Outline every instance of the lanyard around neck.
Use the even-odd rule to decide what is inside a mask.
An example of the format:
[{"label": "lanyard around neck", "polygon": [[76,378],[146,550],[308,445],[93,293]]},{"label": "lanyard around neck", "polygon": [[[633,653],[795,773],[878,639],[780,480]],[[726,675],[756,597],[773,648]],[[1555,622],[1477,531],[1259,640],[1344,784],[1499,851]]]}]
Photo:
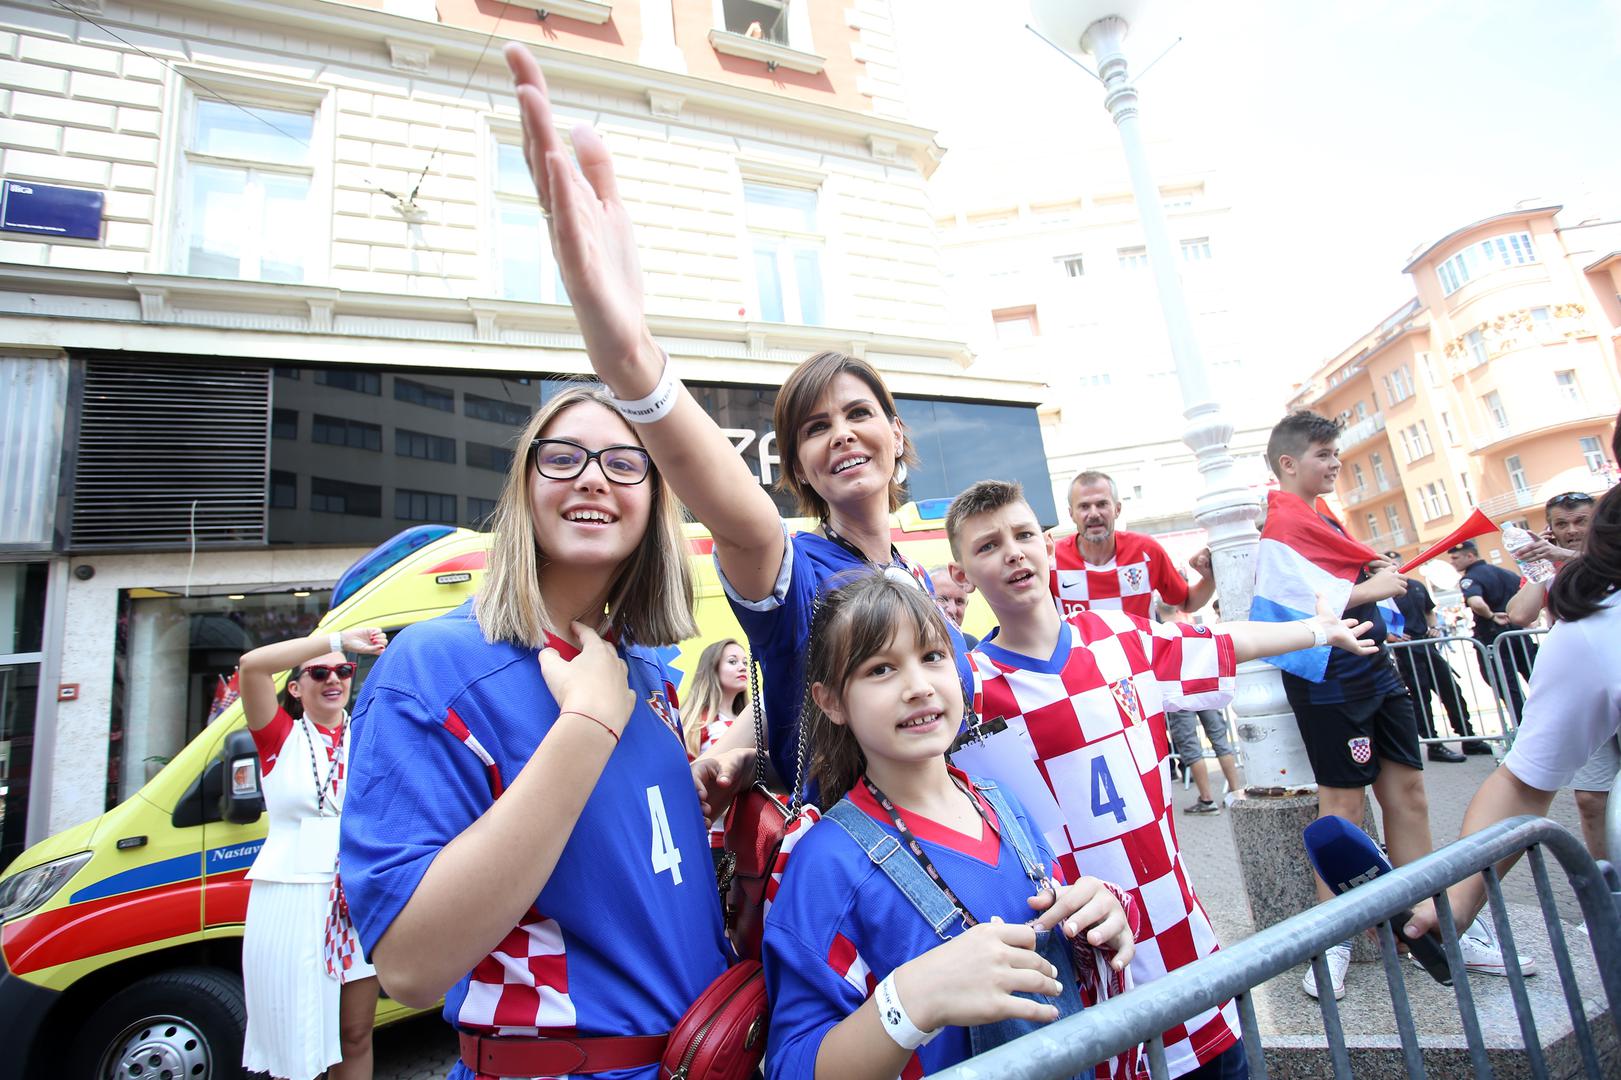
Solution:
[{"label": "lanyard around neck", "polygon": [[[324,781],[319,771],[315,751],[317,736],[308,718],[300,716],[300,721],[304,725],[306,740],[309,749],[312,775],[316,785],[318,816],[333,816],[339,812],[335,799],[329,798],[327,794],[329,788],[335,796],[338,790],[334,781],[341,758],[347,731],[347,716],[339,727],[338,736]],[[327,811],[327,806],[331,806],[331,815]]]},{"label": "lanyard around neck", "polygon": [[919,569],[906,560],[892,542],[890,546],[890,563],[884,564],[873,559],[851,541],[835,530],[828,519],[823,518],[821,525],[826,538],[865,564],[888,575],[893,570],[905,575],[911,582],[928,591],[921,578]]}]

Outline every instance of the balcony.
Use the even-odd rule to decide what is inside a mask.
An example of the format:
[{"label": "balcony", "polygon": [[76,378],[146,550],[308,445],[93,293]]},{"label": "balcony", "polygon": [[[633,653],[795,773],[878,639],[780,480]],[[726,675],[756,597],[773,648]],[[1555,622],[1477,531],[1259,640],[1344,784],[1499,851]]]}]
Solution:
[{"label": "balcony", "polygon": [[1378,498],[1387,493],[1397,490],[1397,485],[1388,478],[1380,478],[1373,484],[1365,484],[1354,487],[1348,490],[1343,499],[1343,504],[1349,507]]},{"label": "balcony", "polygon": [[1471,440],[1471,450],[1478,452],[1567,427],[1611,420],[1617,413],[1617,403],[1609,399],[1601,401],[1573,400],[1548,394],[1531,396],[1517,393],[1509,396],[1504,408],[1504,423],[1498,423],[1490,416],[1484,429],[1474,434]]},{"label": "balcony", "polygon": [[1342,457],[1349,451],[1371,439],[1385,430],[1386,422],[1383,412],[1376,411],[1363,419],[1345,428],[1341,435],[1340,453]]},{"label": "balcony", "polygon": [[1547,481],[1522,488],[1517,488],[1505,494],[1487,497],[1478,503],[1479,510],[1492,520],[1513,515],[1518,512],[1542,506],[1549,497],[1578,488],[1585,490],[1597,497],[1601,497],[1613,483],[1613,478],[1603,473],[1593,472],[1589,483],[1572,485],[1568,473]]}]

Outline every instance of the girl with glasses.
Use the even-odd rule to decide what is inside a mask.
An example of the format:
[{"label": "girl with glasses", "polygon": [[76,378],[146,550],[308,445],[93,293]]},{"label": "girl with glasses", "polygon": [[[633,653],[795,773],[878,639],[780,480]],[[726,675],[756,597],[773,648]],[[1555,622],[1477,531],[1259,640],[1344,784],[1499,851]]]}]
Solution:
[{"label": "girl with glasses", "polygon": [[[688,766],[670,673],[656,651],[694,635],[689,557],[674,496],[601,385],[578,384],[543,404],[523,430],[492,520],[490,552],[478,595],[458,610],[403,629],[369,677],[356,712],[352,794],[343,820],[342,869],[360,936],[392,998],[418,1008],[444,999],[444,1018],[459,1031],[461,1058],[451,1077],[591,1075],[651,1080],[668,1032],[730,961],[706,834],[709,815],[700,795],[725,772],[713,755]],[[735,777],[750,762],[747,750],[732,757]]]},{"label": "girl with glasses", "polygon": [[[387,646],[383,630],[369,627],[270,644],[244,654],[239,661],[240,694],[248,727],[258,751],[261,787],[269,820],[269,833],[247,876],[251,883],[242,950],[247,1025],[242,1065],[249,1072],[265,1072],[283,1080],[308,1080],[325,1072],[335,1080],[365,1080],[372,1075],[371,1032],[379,994],[377,981],[349,921],[337,866],[338,824],[345,800],[349,744],[347,711],[356,667],[345,654],[377,655]],[[281,700],[274,691],[274,674],[291,667]]]},{"label": "girl with glasses", "polygon": [[[660,470],[692,514],[710,529],[723,586],[761,667],[768,732],[778,774],[793,785],[793,769],[813,602],[835,575],[873,567],[932,592],[926,571],[905,561],[891,542],[889,515],[903,503],[906,467],[918,462],[893,398],[876,369],[863,360],[832,351],[812,356],[793,370],[777,394],[773,423],[782,471],[779,487],[793,494],[803,514],[821,520],[817,529],[789,536],[773,502],[720,429],[675,378],[674,363],[653,340],[646,323],[636,243],[607,149],[596,132],[582,126],[573,133],[577,169],[557,132],[539,65],[526,48],[513,42],[505,53],[517,86],[526,153],[552,244],[593,368],[616,396]],[[960,630],[948,629],[958,674],[966,685],[972,679]]]}]

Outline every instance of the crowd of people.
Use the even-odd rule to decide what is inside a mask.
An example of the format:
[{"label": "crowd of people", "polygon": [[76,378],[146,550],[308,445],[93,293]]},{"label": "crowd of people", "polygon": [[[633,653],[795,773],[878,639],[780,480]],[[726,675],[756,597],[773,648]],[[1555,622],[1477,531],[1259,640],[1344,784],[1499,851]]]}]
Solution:
[{"label": "crowd of people", "polygon": [[[1469,751],[1468,714],[1443,683],[1392,663],[1381,601],[1408,604],[1407,637],[1433,633],[1433,600],[1313,507],[1338,472],[1335,423],[1302,413],[1280,422],[1267,451],[1282,488],[1269,502],[1268,534],[1301,536],[1304,562],[1335,569],[1290,617],[1211,623],[1187,621],[1215,592],[1209,551],[1196,554],[1186,579],[1154,539],[1115,527],[1121,504],[1109,476],[1083,471],[1068,488],[1074,535],[1053,540],[1015,482],[980,480],[953,499],[945,523],[952,561],[927,570],[896,550],[888,526],[916,455],[883,377],[864,360],[829,351],[803,361],[779,389],[774,415],[784,488],[817,526],[792,534],[717,424],[686,391],[645,324],[636,246],[605,145],[586,127],[564,148],[535,59],[508,49],[539,204],[596,379],[551,397],[524,427],[498,502],[485,578],[473,601],[386,640],[371,628],[268,645],[242,657],[242,699],[261,758],[271,834],[254,868],[244,961],[249,1023],[245,1066],[280,1077],[367,1076],[377,985],[406,1006],[443,1005],[461,1043],[454,1076],[655,1075],[676,1031],[737,959],[706,851],[719,858],[725,812],[765,753],[780,789],[808,796],[820,812],[774,871],[760,957],[771,1009],[763,1066],[767,1077],[918,1078],[1215,953],[1220,948],[1177,840],[1168,771],[1173,741],[1199,789],[1189,813],[1219,813],[1198,733],[1202,725],[1232,794],[1241,789],[1224,718],[1240,662],[1267,657],[1280,664],[1317,779],[1322,810],[1359,820],[1366,787],[1378,794],[1394,861],[1409,862],[1431,848],[1419,739],[1436,693]],[[1586,761],[1561,725],[1615,754],[1618,495],[1611,494],[1546,597],[1556,621],[1522,710],[1522,738],[1471,808],[1470,825],[1535,802]],[[694,636],[691,575],[679,507],[709,528],[721,583],[744,634],[705,648],[681,695],[658,650]],[[1203,1079],[1247,1076],[1241,1026],[1229,1001],[1163,1033],[1170,1075]],[[1457,555],[1479,631],[1492,632],[1513,595],[1465,551]],[[977,641],[960,629],[968,596],[981,596],[997,626]],[[346,712],[356,653],[378,655],[351,718]],[[1471,969],[1502,971],[1494,944],[1472,931]],[[1139,1063],[1127,1053],[1099,1070],[1129,1078]],[[291,666],[285,702],[276,702],[271,675]],[[1338,997],[1349,947],[1328,965]],[[1256,590],[1280,584],[1263,559]],[[1549,690],[1548,668],[1573,674]]]}]

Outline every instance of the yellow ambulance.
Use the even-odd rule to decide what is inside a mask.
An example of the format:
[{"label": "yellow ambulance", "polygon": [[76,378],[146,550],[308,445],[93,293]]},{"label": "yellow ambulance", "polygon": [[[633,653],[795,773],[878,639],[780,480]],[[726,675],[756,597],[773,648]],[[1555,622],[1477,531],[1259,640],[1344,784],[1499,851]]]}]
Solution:
[{"label": "yellow ambulance", "polygon": [[[255,753],[238,703],[232,704],[134,795],[99,817],[55,835],[22,853],[0,877],[0,1005],[7,1033],[0,1057],[0,1080],[40,1077],[215,1079],[239,1076],[244,1017],[240,948],[250,883],[244,878],[265,837]],[[417,526],[387,541],[355,563],[337,583],[321,631],[380,625],[390,632],[451,610],[473,594],[482,576],[489,535],[445,526]],[[700,636],[671,651],[673,666],[687,672],[706,643],[724,636],[742,637],[716,577],[707,531],[691,526]],[[891,519],[894,538],[908,558],[931,567],[950,558],[943,530],[944,499],[906,505]],[[384,997],[376,1017],[381,1025],[412,1013]],[[982,624],[989,614],[980,606],[969,618]],[[356,690],[371,659],[363,657]]]}]

